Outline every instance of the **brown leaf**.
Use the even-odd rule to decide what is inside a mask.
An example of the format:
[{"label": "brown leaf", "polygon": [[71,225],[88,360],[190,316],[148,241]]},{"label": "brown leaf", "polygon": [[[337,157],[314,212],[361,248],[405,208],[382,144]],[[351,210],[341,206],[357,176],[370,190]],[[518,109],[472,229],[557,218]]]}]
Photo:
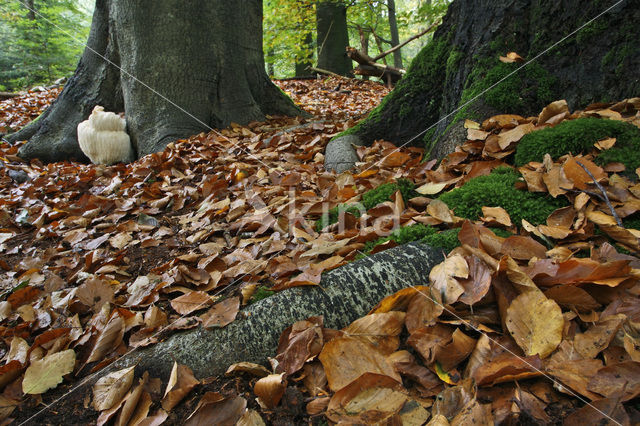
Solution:
[{"label": "brown leaf", "polygon": [[375,424],[381,422],[399,412],[404,405],[407,399],[401,384],[386,375],[371,373],[365,373],[353,382],[336,392],[331,398],[326,414],[329,419],[335,422],[343,422],[359,424]]},{"label": "brown leaf", "polygon": [[163,398],[161,404],[163,409],[167,411],[171,411],[200,381],[195,378],[191,369],[185,365],[178,365],[177,362],[174,362],[169,381]]},{"label": "brown leaf", "polygon": [[402,330],[405,317],[405,313],[396,311],[386,313],[370,314],[358,319],[342,330],[349,336],[361,339],[365,342],[370,344],[378,349],[382,354],[387,355],[397,350],[399,343],[398,336]]},{"label": "brown leaf", "polygon": [[341,389],[365,373],[374,373],[387,375],[401,384],[401,379],[384,357],[375,347],[358,339],[347,336],[335,338],[326,343],[319,356],[319,358],[325,370],[329,386],[334,392]]},{"label": "brown leaf", "polygon": [[88,363],[100,360],[113,351],[121,344],[124,336],[125,326],[125,320],[115,311],[99,335],[89,357],[85,363]]},{"label": "brown leaf", "polygon": [[538,121],[537,122],[538,126],[544,124],[552,118],[561,114],[568,114],[569,110],[568,105],[566,100],[558,100],[546,106],[541,112],[538,117]]},{"label": "brown leaf", "polygon": [[542,259],[546,257],[546,247],[541,244],[532,238],[523,236],[514,235],[505,239],[501,247],[501,252],[515,259],[522,260],[529,260],[535,257]]},{"label": "brown leaf", "polygon": [[182,315],[187,315],[195,311],[206,308],[213,303],[211,298],[205,291],[192,291],[190,292],[171,300],[171,305],[175,311]]},{"label": "brown leaf", "polygon": [[210,425],[231,426],[236,425],[246,410],[247,402],[244,398],[237,396],[226,398],[216,392],[207,392],[201,399],[196,408],[184,424],[189,426]]},{"label": "brown leaf", "polygon": [[240,301],[239,297],[231,297],[216,304],[207,312],[201,315],[202,323],[203,327],[207,328],[212,327],[217,327],[221,328],[234,321],[238,313],[240,305]]},{"label": "brown leaf", "polygon": [[291,375],[300,370],[306,362],[317,356],[322,348],[324,342],[323,339],[322,328],[323,322],[322,317],[312,317],[307,320],[299,321],[283,331],[279,341],[276,358],[278,365],[276,372],[284,372]]},{"label": "brown leaf", "polygon": [[608,398],[621,398],[621,401],[627,401],[637,397],[640,393],[640,362],[632,361],[626,361],[599,369],[589,382],[588,389],[593,392],[596,392]]},{"label": "brown leaf", "polygon": [[443,304],[450,304],[456,301],[464,292],[464,287],[460,284],[456,278],[468,278],[469,274],[468,264],[464,258],[460,255],[454,255],[432,268],[429,278],[432,283],[434,290],[440,292]]},{"label": "brown leaf", "polygon": [[444,309],[439,297],[439,293],[433,293],[431,287],[427,287],[422,290],[416,292],[414,296],[412,297],[406,310],[405,325],[410,334],[425,326],[431,326],[435,324],[437,318],[443,313]]},{"label": "brown leaf", "polygon": [[607,317],[590,326],[584,333],[577,334],[574,338],[574,346],[576,351],[584,358],[594,358],[603,350],[607,348],[626,319],[626,315],[620,314]]},{"label": "brown leaf", "polygon": [[587,168],[596,179],[597,182],[607,177],[607,175],[604,170],[596,165],[591,161],[585,158],[580,157],[580,158],[569,157],[563,165],[563,169],[566,176],[571,182],[572,180],[574,186],[579,189],[588,189],[588,183],[592,183],[594,181],[578,163],[579,162]]},{"label": "brown leaf", "polygon": [[284,380],[285,373],[279,374],[272,374],[257,381],[254,387],[254,394],[258,397],[259,401],[263,405],[268,409],[272,409],[276,407],[284,394],[287,383],[285,379]]},{"label": "brown leaf", "polygon": [[475,256],[470,256],[466,258],[469,269],[469,275],[467,279],[458,279],[458,283],[463,287],[464,293],[460,296],[459,301],[468,305],[472,305],[480,301],[486,295],[490,288],[491,282],[492,270],[481,260]]},{"label": "brown leaf", "polygon": [[111,303],[114,299],[114,290],[112,286],[103,280],[94,277],[87,280],[77,288],[76,295],[81,303],[92,308],[95,312],[99,311],[104,303]]}]

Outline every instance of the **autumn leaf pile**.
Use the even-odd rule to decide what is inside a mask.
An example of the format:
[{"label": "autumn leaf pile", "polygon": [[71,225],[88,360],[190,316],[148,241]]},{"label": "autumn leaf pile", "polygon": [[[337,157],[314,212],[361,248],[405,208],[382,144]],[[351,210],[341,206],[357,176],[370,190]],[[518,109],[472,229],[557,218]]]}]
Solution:
[{"label": "autumn leaf pile", "polygon": [[[563,197],[569,205],[552,213],[544,224],[515,223],[499,205],[485,206],[479,221],[464,220],[435,196],[506,165],[523,135],[564,121],[587,116],[628,121],[640,127],[640,100],[633,99],[570,113],[564,101],[554,102],[534,118],[500,114],[481,123],[467,121],[468,140],[440,163],[422,160],[422,149],[397,147],[385,140],[358,149],[359,169],[336,176],[322,171],[323,150],[329,138],[353,124],[384,95],[384,90],[370,82],[325,81],[279,83],[314,119],[279,118],[195,136],[129,165],[107,167],[69,163],[45,165],[20,163],[14,147],[3,146],[0,265],[4,292],[0,310],[5,365],[0,370],[5,418],[18,406],[33,406],[39,395],[69,379],[108,364],[128,350],[160,341],[172,330],[227,325],[261,285],[275,289],[319,284],[321,273],[354,259],[367,242],[378,239],[371,223],[390,216],[383,228],[420,223],[444,229],[459,228],[459,246],[421,282],[381,301],[370,313],[342,330],[325,329],[320,317],[298,322],[283,332],[271,370],[244,362],[230,367],[229,374],[247,378],[247,392],[211,391],[195,399],[188,394],[209,382],[197,380],[187,367],[176,364],[166,387],[144,374],[136,383],[132,368],[106,375],[94,386],[91,404],[99,413],[99,425],[115,418],[116,424],[161,424],[181,402],[192,411],[187,424],[261,424],[281,417],[365,424],[489,424],[521,420],[540,423],[614,420],[624,425],[640,419],[633,400],[640,394],[640,264],[635,256],[619,252],[614,245],[637,254],[639,231],[618,225],[611,208],[623,219],[640,210],[640,186],[623,175],[621,164],[596,165],[592,156],[615,145],[615,140],[600,141],[591,153],[528,164],[520,168],[520,189]],[[364,192],[397,178],[412,179],[421,195],[405,202],[398,193],[360,218],[316,232],[313,224],[327,206],[357,201]],[[22,185],[12,181],[8,170],[23,170],[31,179]],[[503,228],[513,235],[504,239],[488,228]],[[595,182],[609,195],[608,205]]]}]

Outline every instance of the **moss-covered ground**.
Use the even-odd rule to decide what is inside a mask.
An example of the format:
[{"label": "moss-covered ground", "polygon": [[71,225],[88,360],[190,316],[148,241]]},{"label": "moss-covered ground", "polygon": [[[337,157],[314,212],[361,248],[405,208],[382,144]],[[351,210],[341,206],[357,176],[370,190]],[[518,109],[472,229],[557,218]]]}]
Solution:
[{"label": "moss-covered ground", "polygon": [[545,222],[548,215],[556,209],[568,205],[564,199],[554,199],[550,196],[516,189],[515,185],[520,179],[520,175],[512,169],[506,167],[502,167],[494,170],[490,175],[473,178],[461,187],[445,193],[439,197],[457,216],[474,220],[478,219],[482,215],[482,206],[491,207],[498,206],[504,208],[509,214],[513,223],[520,225],[522,218],[535,225]]},{"label": "moss-covered ground", "polygon": [[633,172],[640,164],[640,129],[628,123],[614,120],[594,118],[582,118],[563,122],[554,127],[544,129],[525,135],[519,143],[515,155],[515,165],[520,166],[532,161],[541,161],[546,153],[550,154],[553,160],[568,153],[575,154],[585,153],[593,149],[594,143],[605,138],[616,138],[616,144],[611,148],[599,154],[596,159],[596,163],[602,165],[612,162],[620,162],[626,165],[626,171]]}]

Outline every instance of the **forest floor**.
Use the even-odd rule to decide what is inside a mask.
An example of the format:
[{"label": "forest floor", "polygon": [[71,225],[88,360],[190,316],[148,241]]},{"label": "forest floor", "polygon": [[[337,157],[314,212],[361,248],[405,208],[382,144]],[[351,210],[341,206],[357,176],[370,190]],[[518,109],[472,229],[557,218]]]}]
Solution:
[{"label": "forest floor", "polygon": [[[104,167],[70,162],[50,164],[26,163],[16,156],[18,146],[0,145],[0,353],[0,417],[4,423],[29,424],[32,416],[56,399],[49,412],[64,412],[68,423],[162,424],[325,424],[331,422],[446,425],[475,423],[568,424],[605,421],[628,425],[640,422],[640,290],[639,231],[618,226],[612,211],[625,218],[640,210],[640,184],[622,174],[621,164],[595,165],[592,154],[533,163],[520,167],[519,189],[560,198],[566,202],[542,224],[516,223],[500,205],[486,206],[474,221],[461,218],[437,197],[501,166],[511,167],[514,149],[525,134],[564,121],[586,116],[628,121],[640,127],[640,102],[632,100],[570,112],[558,102],[534,117],[499,115],[479,124],[467,120],[468,141],[441,162],[423,160],[422,148],[398,148],[387,140],[357,149],[361,162],[353,173],[331,174],[323,170],[323,150],[330,138],[353,125],[378,103],[388,90],[373,82],[332,78],[276,82],[312,119],[273,117],[263,122],[197,135],[130,164]],[[385,299],[370,314],[341,332],[324,329],[315,321],[302,321],[282,338],[275,372],[256,365],[234,365],[228,376],[197,380],[185,366],[176,366],[170,384],[146,376],[134,378],[133,368],[103,379],[92,395],[73,394],[78,381],[129,352],[158,342],[176,330],[227,325],[242,306],[291,286],[318,285],[322,273],[360,257],[380,235],[396,226],[458,231],[458,244],[424,282]],[[329,207],[359,201],[365,192],[399,179],[411,180],[413,197],[404,199],[399,189],[359,219],[351,215],[319,232],[314,224]],[[60,93],[56,88],[0,102],[0,133],[14,131],[36,117]],[[83,403],[85,409],[74,413],[65,399]],[[392,239],[372,249],[378,251],[398,244]],[[595,181],[613,200],[604,202]],[[598,148],[604,150],[616,143],[608,139]],[[495,229],[506,231],[510,236],[497,236]]]}]

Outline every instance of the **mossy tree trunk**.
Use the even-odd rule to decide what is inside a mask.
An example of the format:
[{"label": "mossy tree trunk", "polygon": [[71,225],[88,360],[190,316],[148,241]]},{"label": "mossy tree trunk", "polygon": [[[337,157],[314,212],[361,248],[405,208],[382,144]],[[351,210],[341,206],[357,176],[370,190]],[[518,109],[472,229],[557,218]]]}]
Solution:
[{"label": "mossy tree trunk", "polygon": [[270,81],[265,71],[262,47],[262,2],[255,0],[241,0],[230,6],[227,1],[217,0],[186,2],[174,0],[97,0],[88,45],[74,74],[55,103],[36,122],[8,138],[12,141],[30,139],[19,151],[20,156],[27,159],[38,158],[46,162],[72,159],[85,160],[76,138],[76,125],[88,116],[95,105],[100,104],[107,110],[125,113],[132,142],[139,156],[162,150],[170,142],[215,127],[223,127],[232,122],[244,123],[263,119],[266,114],[299,114],[300,110]]},{"label": "mossy tree trunk", "polygon": [[[624,0],[614,7],[616,1],[594,1],[568,0],[550,3],[539,0],[474,1],[468,0],[455,0],[449,7],[447,14],[431,41],[414,60],[406,75],[368,118],[350,132],[367,144],[377,139],[385,139],[400,145],[427,146],[433,157],[443,157],[463,141],[466,134],[461,119],[466,117],[480,120],[496,113],[536,114],[549,102],[565,98],[573,110],[593,102],[611,101],[640,95],[640,45],[637,41],[640,4],[639,0]],[[458,113],[449,114],[522,65],[517,63],[505,64],[498,59],[513,50],[529,61],[610,7],[602,16],[520,70]]]}]

